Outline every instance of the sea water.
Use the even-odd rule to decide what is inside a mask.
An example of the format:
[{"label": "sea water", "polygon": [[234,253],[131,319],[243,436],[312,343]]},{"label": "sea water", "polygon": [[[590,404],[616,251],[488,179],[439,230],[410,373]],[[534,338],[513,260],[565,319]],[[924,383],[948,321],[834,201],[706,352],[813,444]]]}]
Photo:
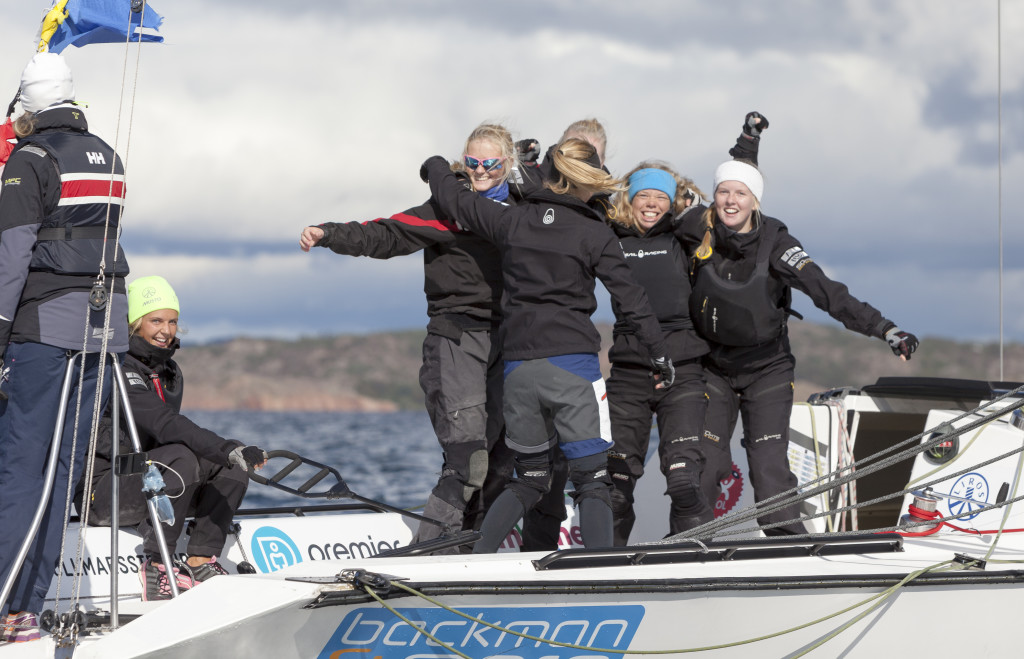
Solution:
[{"label": "sea water", "polygon": [[[381,413],[334,412],[198,411],[186,410],[184,414],[197,424],[220,435],[268,450],[287,450],[336,469],[354,494],[401,507],[421,506],[437,480],[442,465],[442,454],[426,411]],[[323,499],[309,500],[266,486],[250,483],[242,508],[332,503]],[[273,474],[288,462],[279,458],[268,466],[266,473]],[[337,481],[329,477],[309,491],[324,491]]]}]

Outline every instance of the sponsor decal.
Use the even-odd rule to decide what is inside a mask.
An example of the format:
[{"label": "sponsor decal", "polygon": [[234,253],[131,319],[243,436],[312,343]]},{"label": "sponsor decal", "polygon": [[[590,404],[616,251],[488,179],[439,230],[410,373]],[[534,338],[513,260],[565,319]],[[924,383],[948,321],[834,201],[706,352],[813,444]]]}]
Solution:
[{"label": "sponsor decal", "polygon": [[753,443],[757,443],[765,441],[781,439],[783,435],[775,433],[777,434],[767,434],[755,439]]},{"label": "sponsor decal", "polygon": [[[115,569],[110,556],[95,556],[85,555],[82,559],[77,561],[73,558],[68,558],[54,568],[54,575],[58,577],[91,576],[109,576],[112,571],[116,571],[120,574],[138,574],[146,557],[141,554],[122,554],[117,556],[117,565]],[[183,553],[178,553],[177,558],[184,561],[187,556]]]},{"label": "sponsor decal", "polygon": [[554,212],[552,208],[548,208],[545,213],[542,220],[543,224],[548,225],[553,224],[555,219],[554,216]]},{"label": "sponsor decal", "polygon": [[721,492],[714,506],[714,514],[716,518],[724,515],[733,509],[738,502],[742,494],[743,488],[743,476],[741,471],[737,465],[733,462],[731,475],[720,480]]},{"label": "sponsor decal", "polygon": [[86,152],[86,156],[90,164],[99,165],[106,164],[105,159],[102,153],[98,152]]},{"label": "sponsor decal", "polygon": [[[958,515],[978,510],[987,504],[990,491],[989,484],[982,474],[975,472],[962,475],[954,484],[950,492],[951,495],[972,501],[948,500],[949,515]],[[978,516],[980,512],[975,513],[958,518],[960,522],[970,520]]]},{"label": "sponsor decal", "polygon": [[21,184],[21,177],[12,177],[10,178],[4,179],[3,184],[5,185],[9,185],[13,186]]},{"label": "sponsor decal", "polygon": [[[303,553],[293,538],[280,529],[272,526],[261,526],[253,533],[250,543],[254,562],[261,573],[273,572],[304,561],[366,559],[396,548],[402,545],[401,539],[379,540],[368,534],[363,540],[349,537],[324,541],[316,540],[308,544]],[[300,539],[305,543],[307,539]]]},{"label": "sponsor decal", "polygon": [[287,534],[272,526],[262,526],[254,532],[251,539],[251,551],[256,565],[261,573],[270,573],[301,562],[302,557],[296,544]]},{"label": "sponsor decal", "polygon": [[705,430],[704,435],[705,438],[718,443],[722,440],[720,437],[709,431]]},{"label": "sponsor decal", "polygon": [[[428,637],[428,633],[463,656],[509,659],[594,659],[607,656],[621,656],[630,646],[645,615],[645,608],[641,605],[597,606],[468,607],[461,610],[469,619],[439,608],[396,608],[397,612],[413,623],[408,624],[384,608],[357,607],[347,614],[318,655],[318,659],[339,659],[350,654],[378,659],[421,659],[456,656]],[[515,635],[509,631],[574,645],[614,650],[614,654],[556,646]],[[501,627],[497,629],[487,626],[485,622]]]},{"label": "sponsor decal", "polygon": [[718,321],[717,312],[717,307],[714,307],[712,311],[712,316],[711,316],[713,323],[712,332],[717,334],[717,319]]}]

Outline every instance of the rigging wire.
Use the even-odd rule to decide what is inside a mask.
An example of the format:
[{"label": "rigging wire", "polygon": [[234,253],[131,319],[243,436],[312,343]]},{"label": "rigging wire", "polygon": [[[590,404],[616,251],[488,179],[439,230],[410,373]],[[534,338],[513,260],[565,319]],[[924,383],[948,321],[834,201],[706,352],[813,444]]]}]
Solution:
[{"label": "rigging wire", "polygon": [[[85,538],[91,504],[90,493],[101,408],[102,394],[110,334],[114,289],[118,277],[111,275],[105,310],[102,341],[99,356],[96,393],[94,398],[93,417],[85,464],[85,478],[86,490],[83,496],[83,509],[80,516],[78,539],[73,566],[74,573],[72,593],[69,600],[69,611],[77,608],[80,598]],[[121,130],[132,28],[132,12],[129,10],[122,70],[122,76],[111,167],[102,251],[97,282],[101,284],[105,281],[106,263],[106,247],[112,209]],[[118,226],[114,233],[112,257],[116,263],[124,208],[123,200],[127,177],[127,164],[138,79],[142,37],[140,32],[137,50],[124,153],[124,158],[120,158],[122,166],[122,182],[121,202],[118,213]],[[74,485],[74,460],[69,466],[64,522],[62,530],[60,555],[58,564],[63,564],[65,555],[72,489]],[[78,427],[85,368],[84,355],[80,375],[71,456],[75,454],[78,436]],[[61,598],[61,580],[57,582],[53,611],[58,612]],[[87,313],[83,343],[83,353],[88,349],[89,322]],[[73,643],[78,633],[77,626],[72,625],[70,632]],[[142,5],[143,13],[147,3],[143,0]]]},{"label": "rigging wire", "polygon": [[1002,0],[997,0],[997,145],[997,208],[998,240],[998,305],[999,339],[999,377],[1002,382],[1004,378],[1004,331],[1003,308],[1003,272],[1004,268],[1003,255],[1002,188],[1002,74],[1001,16]]}]

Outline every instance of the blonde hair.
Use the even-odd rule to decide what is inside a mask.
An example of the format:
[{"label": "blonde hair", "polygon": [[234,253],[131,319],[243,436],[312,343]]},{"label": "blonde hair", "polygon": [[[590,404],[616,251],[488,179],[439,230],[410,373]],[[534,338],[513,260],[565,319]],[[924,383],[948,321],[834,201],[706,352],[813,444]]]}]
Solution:
[{"label": "blonde hair", "polygon": [[623,182],[602,169],[587,162],[597,156],[596,148],[589,142],[583,139],[573,137],[561,141],[553,151],[553,162],[557,179],[552,182],[545,182],[544,186],[558,194],[576,194],[583,189],[589,190],[591,194],[614,193],[624,190]]},{"label": "blonde hair", "polygon": [[26,112],[18,117],[13,123],[13,127],[15,134],[18,138],[23,138],[32,134],[35,130],[37,123],[37,118],[35,114]]},{"label": "blonde hair", "polygon": [[[500,124],[482,123],[473,130],[467,139],[462,154],[468,153],[469,146],[472,142],[480,140],[488,141],[499,149],[504,159],[503,163],[501,181],[505,181],[513,168],[519,165],[518,157],[510,131]],[[451,168],[454,172],[467,172],[461,154],[458,160]]]},{"label": "blonde hair", "polygon": [[[654,160],[642,161],[622,178],[627,186],[629,178],[638,171],[644,169],[659,169],[670,174],[676,182],[676,191],[670,207],[670,212],[677,216],[687,209],[691,204],[700,202],[704,195],[692,179],[682,176],[668,164],[662,161]],[[609,219],[625,226],[640,229],[639,225],[633,216],[629,192],[628,188],[617,194],[613,201],[612,206],[608,215]]]},{"label": "blonde hair", "polygon": [[564,141],[572,137],[581,138],[593,144],[597,149],[597,154],[603,165],[605,157],[607,142],[607,137],[606,132],[602,124],[595,118],[588,118],[586,119],[578,120],[569,125],[565,130],[560,141]]}]

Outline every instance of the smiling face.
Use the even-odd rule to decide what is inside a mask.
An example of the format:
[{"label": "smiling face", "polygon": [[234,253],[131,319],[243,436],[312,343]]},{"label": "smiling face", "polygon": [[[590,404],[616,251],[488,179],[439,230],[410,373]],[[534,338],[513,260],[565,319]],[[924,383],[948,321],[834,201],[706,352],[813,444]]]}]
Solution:
[{"label": "smiling face", "polygon": [[152,345],[162,348],[169,348],[175,339],[178,328],[179,311],[164,309],[150,312],[140,319],[136,334]]},{"label": "smiling face", "polygon": [[631,205],[632,215],[637,227],[644,232],[650,229],[669,210],[671,203],[669,196],[663,191],[651,189],[644,189],[634,195]]},{"label": "smiling face", "polygon": [[753,225],[752,214],[757,207],[757,200],[746,185],[738,181],[722,181],[715,190],[715,206],[718,217],[726,227],[739,233],[745,233],[750,231]]},{"label": "smiling face", "polygon": [[[474,169],[465,168],[470,178],[474,190],[480,194],[500,184],[505,174],[505,166],[495,167],[488,171],[481,164]],[[503,158],[503,154],[499,146],[487,139],[476,139],[468,143],[466,154],[480,161],[498,158]]]}]

